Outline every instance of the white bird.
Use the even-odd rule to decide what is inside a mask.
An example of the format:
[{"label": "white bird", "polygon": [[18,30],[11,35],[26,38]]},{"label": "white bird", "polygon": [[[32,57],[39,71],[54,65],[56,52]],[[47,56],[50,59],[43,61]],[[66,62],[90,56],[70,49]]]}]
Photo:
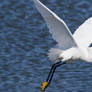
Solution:
[{"label": "white bird", "polygon": [[50,78],[50,75],[53,76],[54,71],[51,75],[51,73],[53,70],[53,68],[55,72],[56,67],[60,65],[61,65],[60,62],[61,60],[62,64],[67,63],[69,63],[71,61],[82,60],[89,62],[92,62],[92,47],[89,47],[92,42],[92,17],[85,21],[74,33],[75,34],[72,34],[67,26],[63,20],[59,18],[56,14],[49,9],[43,4],[38,0],[33,0],[37,8],[41,14],[42,16],[45,20],[49,29],[49,31],[52,35],[53,39],[56,40],[57,44],[56,48],[51,48],[49,51],[48,55],[50,59],[51,60],[57,62],[57,63],[53,65],[50,73],[48,77],[46,82],[44,82],[42,87],[42,91],[44,91],[44,90],[48,85],[52,78],[51,76]]}]

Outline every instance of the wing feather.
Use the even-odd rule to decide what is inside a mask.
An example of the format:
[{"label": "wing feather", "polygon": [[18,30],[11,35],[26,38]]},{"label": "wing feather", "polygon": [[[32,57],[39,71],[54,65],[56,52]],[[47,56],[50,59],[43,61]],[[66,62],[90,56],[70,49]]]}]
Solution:
[{"label": "wing feather", "polygon": [[66,49],[77,46],[72,36],[72,35],[67,26],[62,19],[61,19],[53,12],[49,9],[43,4],[38,0],[33,0],[37,8],[45,20],[48,26],[49,30],[52,35],[52,36],[54,39],[55,40],[58,42],[58,46],[62,49]]},{"label": "wing feather", "polygon": [[92,17],[90,18],[83,23],[75,32],[73,36],[77,43],[81,46],[88,47],[92,42]]}]

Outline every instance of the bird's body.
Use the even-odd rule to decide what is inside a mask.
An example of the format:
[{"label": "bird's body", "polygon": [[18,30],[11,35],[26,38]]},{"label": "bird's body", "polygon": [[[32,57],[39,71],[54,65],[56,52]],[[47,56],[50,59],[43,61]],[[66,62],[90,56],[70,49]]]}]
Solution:
[{"label": "bird's body", "polygon": [[49,53],[48,54],[48,55],[50,59],[51,60],[57,62],[61,60],[68,63],[74,61],[78,60],[82,60],[90,62],[92,62],[92,47],[86,47],[88,48],[82,47],[76,47],[74,48],[75,47],[64,50],[58,49],[59,48],[54,48],[50,49]]},{"label": "bird's body", "polygon": [[91,44],[92,40],[91,41],[92,35],[92,17],[87,20],[77,29],[73,35],[72,34],[67,26],[63,20],[59,18],[56,14],[49,9],[38,0],[34,0],[35,3],[37,8],[38,9],[45,20],[48,26],[49,30],[52,35],[52,36],[58,43],[58,44],[57,48],[53,48],[49,51],[48,55],[51,60],[53,61],[53,60],[57,62],[59,58],[60,59],[61,57],[62,61],[74,60],[72,61],[79,59],[81,59],[89,62],[92,61],[91,51],[89,50],[92,50],[91,47],[87,47]]},{"label": "bird's body", "polygon": [[[71,61],[82,60],[89,62],[92,62],[92,47],[89,47],[92,42],[92,17],[85,21],[74,33],[75,34],[72,34],[67,26],[63,20],[59,18],[56,14],[49,9],[43,4],[38,0],[33,0],[38,10],[41,14],[42,16],[45,20],[48,26],[49,30],[49,31],[52,35],[53,39],[56,40],[57,44],[56,48],[51,48],[49,51],[48,55],[50,59],[51,60],[57,62],[61,61],[64,62],[69,63]],[[57,67],[59,63],[57,63],[54,68],[56,68],[56,65]]]}]

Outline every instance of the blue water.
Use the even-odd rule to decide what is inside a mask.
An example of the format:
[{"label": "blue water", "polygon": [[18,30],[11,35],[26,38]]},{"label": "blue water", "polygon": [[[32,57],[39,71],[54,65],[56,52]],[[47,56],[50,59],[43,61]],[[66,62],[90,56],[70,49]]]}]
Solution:
[{"label": "blue water", "polygon": [[[54,47],[56,43],[52,38],[44,21],[37,10],[36,10],[35,6],[32,1],[33,0],[0,0],[0,92],[41,92],[40,90],[42,82],[46,79],[49,72],[50,68],[53,63],[48,59],[47,54],[48,50],[52,47]],[[74,63],[65,65],[57,69],[52,81],[51,85],[46,89],[46,92],[92,92],[92,63],[82,62],[84,61],[79,61]],[[77,29],[79,25],[85,21],[88,18],[92,16],[92,0],[41,0],[42,2],[57,14],[64,20],[70,29],[73,34],[76,29]]]}]

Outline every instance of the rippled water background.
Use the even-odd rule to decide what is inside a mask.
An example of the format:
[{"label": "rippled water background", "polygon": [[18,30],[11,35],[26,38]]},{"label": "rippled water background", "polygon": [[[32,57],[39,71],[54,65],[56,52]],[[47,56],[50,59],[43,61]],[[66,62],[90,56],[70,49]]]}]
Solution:
[{"label": "rippled water background", "polygon": [[[38,11],[36,10],[35,6],[32,1],[33,0],[0,0],[0,92],[40,92],[40,88],[42,83],[46,78],[50,69],[52,63],[47,57],[47,53],[49,49],[49,48],[53,47],[56,43],[52,38],[48,31],[48,29],[43,19],[40,15]],[[81,61],[65,65],[57,69],[51,84],[46,91],[47,92],[92,92],[92,63],[88,63]],[[79,25],[85,21],[88,18],[92,16],[92,0],[41,0],[42,2],[57,14],[64,20],[70,29],[72,33],[77,29]]]}]

